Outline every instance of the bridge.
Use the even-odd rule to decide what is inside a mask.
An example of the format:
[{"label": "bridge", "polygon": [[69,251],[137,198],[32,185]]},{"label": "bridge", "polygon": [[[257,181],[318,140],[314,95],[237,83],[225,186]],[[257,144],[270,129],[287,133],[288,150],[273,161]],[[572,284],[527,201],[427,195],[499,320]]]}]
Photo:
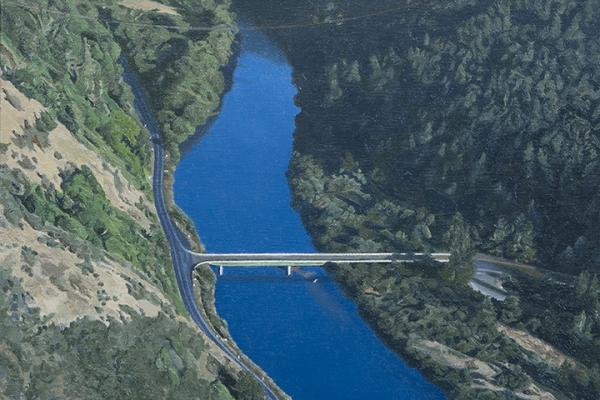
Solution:
[{"label": "bridge", "polygon": [[441,263],[448,263],[451,253],[220,253],[214,254],[188,251],[195,265],[210,265],[219,267],[219,275],[223,275],[223,268],[228,266],[241,267],[287,267],[287,274],[291,275],[292,267],[319,266],[329,263],[345,264],[360,263],[392,263],[396,262],[407,263],[435,261]]}]

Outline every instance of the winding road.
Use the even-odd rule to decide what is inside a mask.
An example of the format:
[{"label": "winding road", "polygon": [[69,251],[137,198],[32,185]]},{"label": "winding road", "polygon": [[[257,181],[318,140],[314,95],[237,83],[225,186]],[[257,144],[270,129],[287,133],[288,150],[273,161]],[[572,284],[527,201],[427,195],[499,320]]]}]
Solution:
[{"label": "winding road", "polygon": [[134,105],[141,121],[150,133],[153,144],[154,158],[152,182],[156,211],[167,240],[179,290],[185,306],[193,320],[202,332],[220,348],[231,361],[252,375],[264,390],[265,397],[270,400],[277,400],[278,398],[273,389],[254,372],[250,365],[245,363],[223,340],[212,328],[210,324],[204,319],[195,300],[192,276],[192,270],[194,263],[187,240],[173,222],[167,210],[164,198],[163,189],[164,150],[162,145],[159,127],[146,102],[145,97],[137,78],[131,71],[124,60],[121,60],[125,70],[124,78],[131,88],[135,98]]}]

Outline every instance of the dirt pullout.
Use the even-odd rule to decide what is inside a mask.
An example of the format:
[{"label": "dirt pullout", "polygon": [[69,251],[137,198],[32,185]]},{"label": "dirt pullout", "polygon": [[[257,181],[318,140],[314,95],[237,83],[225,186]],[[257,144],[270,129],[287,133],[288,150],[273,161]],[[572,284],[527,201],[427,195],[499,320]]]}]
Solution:
[{"label": "dirt pullout", "polygon": [[[60,171],[67,168],[71,165],[77,166],[86,165],[90,168],[113,206],[127,213],[143,227],[149,229],[151,222],[135,204],[141,200],[149,210],[155,210],[142,192],[131,186],[119,170],[115,168],[81,143],[76,138],[65,126],[59,123],[57,127],[48,134],[48,146],[41,146],[36,143],[30,143],[26,140],[19,140],[26,136],[26,127],[34,127],[36,119],[45,108],[42,104],[23,95],[11,82],[0,79],[0,143],[9,144],[8,151],[4,154],[0,154],[0,164],[6,164],[10,167],[21,169],[32,183],[41,183],[42,179],[47,179],[59,190],[61,179],[59,175]],[[17,146],[20,141],[22,145]]]},{"label": "dirt pullout", "polygon": [[161,13],[173,15],[179,15],[178,11],[174,8],[160,3],[155,1],[149,0],[121,0],[120,5],[128,8],[141,10],[148,11],[155,11]]},{"label": "dirt pullout", "polygon": [[566,362],[574,366],[577,365],[576,360],[566,355],[548,343],[526,332],[500,324],[498,324],[499,331],[514,340],[521,347],[537,355],[544,361],[557,368],[561,367]]}]

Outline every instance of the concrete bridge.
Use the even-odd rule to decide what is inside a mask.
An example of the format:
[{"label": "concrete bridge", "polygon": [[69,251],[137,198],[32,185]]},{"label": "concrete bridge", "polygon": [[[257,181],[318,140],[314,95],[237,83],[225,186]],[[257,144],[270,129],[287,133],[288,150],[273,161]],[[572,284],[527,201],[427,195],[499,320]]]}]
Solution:
[{"label": "concrete bridge", "polygon": [[210,265],[219,267],[219,274],[223,275],[223,268],[228,266],[243,267],[287,267],[287,274],[290,275],[292,267],[321,266],[327,263],[349,264],[354,263],[387,263],[400,262],[405,263],[431,261],[442,263],[448,263],[451,253],[228,253],[213,254],[188,251],[195,265]]}]

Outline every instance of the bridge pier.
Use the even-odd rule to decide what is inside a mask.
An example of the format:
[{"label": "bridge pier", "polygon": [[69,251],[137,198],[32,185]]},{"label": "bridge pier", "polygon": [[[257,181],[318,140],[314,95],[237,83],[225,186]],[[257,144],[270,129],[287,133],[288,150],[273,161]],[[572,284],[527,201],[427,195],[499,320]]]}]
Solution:
[{"label": "bridge pier", "polygon": [[219,272],[219,276],[223,276],[224,270],[222,265],[220,265],[218,266]]},{"label": "bridge pier", "polygon": [[287,276],[291,276],[292,271],[292,267],[291,266],[287,266]]}]

